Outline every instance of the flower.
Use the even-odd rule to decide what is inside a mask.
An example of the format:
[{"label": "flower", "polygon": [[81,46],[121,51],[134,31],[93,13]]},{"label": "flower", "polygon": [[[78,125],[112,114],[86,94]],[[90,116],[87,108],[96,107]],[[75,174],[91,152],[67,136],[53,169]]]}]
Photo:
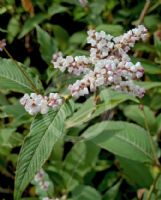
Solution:
[{"label": "flower", "polygon": [[62,57],[62,53],[54,54],[52,62],[55,68],[58,68],[62,71],[66,70],[70,73],[77,75],[84,74],[81,80],[76,80],[75,84],[70,84],[68,88],[72,96],[78,98],[96,90],[97,87],[104,86],[110,86],[114,89],[117,89],[135,96],[142,97],[145,93],[144,89],[137,86],[133,83],[133,80],[136,80],[142,77],[144,73],[144,70],[140,62],[135,63],[137,64],[132,63],[130,58],[127,53],[134,46],[135,42],[141,39],[145,40],[147,36],[147,29],[143,25],[139,25],[139,26],[118,37],[114,37],[109,34],[107,35],[104,31],[96,32],[96,30],[89,30],[88,32],[87,43],[91,45],[89,57],[81,56],[71,57],[73,56],[68,56],[65,58]]},{"label": "flower", "polygon": [[43,169],[39,170],[41,171],[38,171],[34,178],[34,179],[38,184],[42,190],[47,191],[50,183],[48,182],[50,181],[45,181],[45,173]]},{"label": "flower", "polygon": [[48,112],[50,107],[54,109],[59,107],[63,102],[62,98],[57,94],[59,93],[51,93],[50,92],[49,97],[40,95],[41,94],[32,93],[29,95],[30,94],[25,94],[20,100],[21,105],[23,105],[25,109],[30,115],[34,115],[38,113],[45,114]]},{"label": "flower", "polygon": [[[138,40],[146,40],[147,34],[147,29],[143,25],[139,25],[139,26],[133,29],[122,35],[115,37],[102,31],[98,32],[95,30],[91,30],[87,31],[88,36],[87,39],[87,43],[91,45],[90,52],[90,56],[76,56],[74,57],[70,55],[64,58],[61,52],[54,54],[51,62],[54,66],[54,68],[58,68],[61,72],[67,71],[72,74],[78,76],[82,75],[82,77],[79,81],[78,78],[75,83],[69,85],[68,88],[71,95],[76,98],[87,95],[91,92],[95,92],[97,88],[102,86],[111,87],[112,89],[121,91],[140,98],[144,97],[145,90],[134,83],[133,81],[141,78],[144,73],[144,69],[140,62],[133,64],[129,56],[128,52],[134,45]],[[38,113],[45,114],[48,112],[49,108],[56,109],[63,103],[63,100],[58,93],[50,93],[49,97],[40,95],[40,94],[31,93],[30,95],[26,94],[20,99],[20,103],[24,106],[25,109],[29,114],[34,115]]]},{"label": "flower", "polygon": [[3,40],[0,40],[0,51],[3,51],[4,47],[5,49],[6,43],[5,39],[1,39]]},{"label": "flower", "polygon": [[85,74],[86,73],[89,71],[89,67],[91,64],[91,63],[90,59],[84,56],[75,56],[77,57],[68,56],[65,58],[64,59],[61,52],[59,52],[55,54],[54,53],[53,57],[52,61],[51,61],[54,66],[54,68],[56,68],[60,69],[61,72],[64,72],[66,70],[70,73],[74,74],[75,75],[79,75],[83,73]]}]

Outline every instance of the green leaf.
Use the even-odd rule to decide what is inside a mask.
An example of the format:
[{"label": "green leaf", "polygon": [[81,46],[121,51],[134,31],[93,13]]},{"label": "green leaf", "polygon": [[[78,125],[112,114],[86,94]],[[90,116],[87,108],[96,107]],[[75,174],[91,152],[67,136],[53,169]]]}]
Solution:
[{"label": "green leaf", "polygon": [[70,44],[72,44],[79,45],[83,43],[83,41],[86,41],[86,34],[83,30],[82,32],[77,32],[72,35],[69,40]]},{"label": "green leaf", "polygon": [[26,114],[26,112],[23,106],[19,104],[14,104],[16,105],[6,105],[1,108],[2,111],[9,116],[13,116],[15,118],[19,117],[25,114]]},{"label": "green leaf", "polygon": [[123,32],[123,27],[120,25],[116,25],[112,24],[114,25],[108,24],[102,24],[96,27],[97,32],[98,31],[104,31],[109,34],[116,36],[121,35]]},{"label": "green leaf", "polygon": [[51,61],[53,53],[55,53],[56,49],[56,45],[54,39],[45,31],[38,26],[36,28],[37,32],[37,36],[39,45],[40,45],[40,49],[41,55],[45,62],[49,64],[51,63]]},{"label": "green leaf", "polygon": [[15,185],[14,198],[15,200],[19,200],[22,193],[34,176],[35,174],[42,166],[48,158],[49,157],[54,145],[58,139],[59,138],[63,136],[64,121],[66,117],[70,115],[73,109],[73,105],[72,102],[71,102],[61,106],[60,110],[56,111],[51,110],[48,114],[44,115],[37,115],[31,126],[30,133],[26,138],[20,152],[18,161],[17,165],[16,176]]},{"label": "green leaf", "polygon": [[21,16],[17,15],[13,17],[12,17],[9,22],[7,28],[8,32],[7,35],[7,39],[9,43],[12,43],[17,34],[19,33],[20,29],[20,24],[19,19],[20,21],[20,17]]},{"label": "green leaf", "polygon": [[0,132],[0,146],[12,147],[11,146],[9,143],[9,140],[11,136],[15,130],[14,128],[4,128],[6,129],[1,129]]},{"label": "green leaf", "polygon": [[118,172],[110,170],[110,171],[106,173],[103,179],[98,188],[99,191],[102,192],[106,191],[108,189],[112,188],[112,187],[116,182],[118,179]]},{"label": "green leaf", "polygon": [[149,16],[145,16],[144,19],[144,23],[147,28],[151,31],[155,31],[157,28],[157,24],[160,24],[161,21],[160,16],[156,15],[147,15]]},{"label": "green leaf", "polygon": [[98,116],[106,111],[111,109],[115,107],[119,104],[125,101],[130,100],[137,102],[139,101],[134,97],[127,94],[116,91],[114,91],[110,89],[104,89],[106,90],[102,90],[100,94],[100,97],[102,101],[100,104],[96,105],[95,102],[94,97],[89,98],[81,107],[77,112],[75,112],[73,116],[67,120],[66,125],[67,128],[77,126],[79,126],[84,123]]},{"label": "green leaf", "polygon": [[104,194],[103,199],[103,200],[107,200],[107,199],[111,200],[115,200],[118,194],[119,194],[119,190],[121,183],[121,181],[119,181],[113,186]]},{"label": "green leaf", "polygon": [[28,19],[24,24],[22,28],[22,30],[19,36],[19,40],[20,39],[30,32],[31,31],[39,24],[44,21],[47,17],[47,15],[40,13],[33,17]]},{"label": "green leaf", "polygon": [[66,50],[66,49],[68,45],[69,36],[67,31],[65,29],[58,25],[53,25],[52,28],[53,26],[53,30],[55,38],[61,50]]},{"label": "green leaf", "polygon": [[142,128],[134,124],[121,121],[113,122],[115,121],[106,121],[104,122],[98,123],[90,127],[84,132],[82,136],[85,140],[89,140],[95,143],[100,146],[100,147],[109,151],[115,154],[132,160],[136,160],[142,162],[151,162],[152,158],[152,154],[148,138],[146,131]]},{"label": "green leaf", "polygon": [[[13,61],[9,59],[4,59],[0,58],[0,89],[7,89],[13,91],[25,93],[25,92],[28,93],[33,91],[33,90],[30,84],[26,78],[19,69]],[[17,63],[20,65],[23,65],[19,63]]]},{"label": "green leaf", "polygon": [[83,177],[86,173],[90,171],[93,165],[96,161],[100,150],[97,146],[89,141],[87,142],[82,142],[82,141],[80,142],[75,144],[68,154],[64,161],[64,169],[72,174],[73,173],[74,173],[74,177],[84,178]]},{"label": "green leaf", "polygon": [[70,200],[101,200],[101,196],[98,191],[95,191],[97,190],[89,186],[87,186],[81,185],[83,186],[78,186],[72,193],[72,199]]},{"label": "green leaf", "polygon": [[1,106],[5,105],[9,104],[9,103],[5,95],[1,93],[0,94],[0,106],[3,105]]},{"label": "green leaf", "polygon": [[[150,109],[149,107],[145,106],[144,107],[144,111],[140,109],[138,105],[130,105],[125,107],[124,107],[123,111],[124,111],[125,116],[130,119],[137,123],[143,127],[146,128],[145,123],[145,119],[147,123],[151,131],[155,130],[155,119],[154,114]],[[144,115],[145,112],[145,117]]]},{"label": "green leaf", "polygon": [[31,31],[38,25],[44,21],[46,19],[50,19],[50,17],[51,17],[55,14],[62,13],[60,12],[64,12],[68,9],[64,7],[56,4],[52,4],[54,5],[50,6],[47,12],[48,13],[43,14],[45,13],[39,13],[34,16],[34,17],[27,19],[27,20],[24,24],[22,28],[22,30],[19,36],[19,40],[20,39],[30,32]]},{"label": "green leaf", "polygon": [[141,188],[149,188],[153,181],[152,174],[150,172],[149,168],[143,163],[136,161],[135,161],[120,157],[117,157],[117,158],[119,161],[120,168],[121,168],[124,174],[126,179],[127,179],[129,183],[136,187]]},{"label": "green leaf", "polygon": [[66,128],[74,127],[75,126],[79,126],[84,123],[90,120],[91,119],[91,115],[94,110],[95,110],[95,105],[94,100],[95,99],[91,98],[89,99],[82,105],[80,109],[71,116],[66,122]]},{"label": "green leaf", "polygon": [[47,13],[48,13],[48,16],[49,18],[56,14],[60,13],[67,12],[68,9],[66,9],[68,8],[55,3],[52,3],[54,4],[50,6]]}]

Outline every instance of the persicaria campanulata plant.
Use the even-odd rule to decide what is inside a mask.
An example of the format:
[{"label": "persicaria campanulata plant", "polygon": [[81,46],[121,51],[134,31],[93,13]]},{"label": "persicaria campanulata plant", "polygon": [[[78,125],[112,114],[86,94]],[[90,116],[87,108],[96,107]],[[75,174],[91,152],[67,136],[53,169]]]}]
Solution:
[{"label": "persicaria campanulata plant", "polygon": [[[144,97],[145,90],[139,86],[134,83],[134,80],[140,79],[144,75],[144,70],[140,62],[135,63],[137,64],[132,63],[128,53],[137,41],[141,39],[141,40],[145,41],[147,37],[147,29],[143,25],[139,25],[139,26],[118,37],[114,37],[109,34],[107,35],[104,31],[98,32],[94,30],[89,30],[88,32],[87,43],[90,44],[90,56],[78,56],[74,57],[72,56],[68,56],[64,58],[61,52],[59,52],[53,55],[52,64],[62,72],[66,71],[74,75],[78,76],[82,75],[82,79],[76,81],[75,83],[68,86],[68,89],[71,95],[76,98],[83,96],[96,91],[99,87],[103,86],[110,87],[115,90],[118,90],[140,98]],[[43,114],[47,113],[50,107],[55,109],[63,103],[63,99],[60,94],[54,93],[49,94],[49,97],[38,94],[32,93],[31,95],[25,94],[24,96],[20,101],[25,108],[27,112],[32,115],[39,113]]]}]

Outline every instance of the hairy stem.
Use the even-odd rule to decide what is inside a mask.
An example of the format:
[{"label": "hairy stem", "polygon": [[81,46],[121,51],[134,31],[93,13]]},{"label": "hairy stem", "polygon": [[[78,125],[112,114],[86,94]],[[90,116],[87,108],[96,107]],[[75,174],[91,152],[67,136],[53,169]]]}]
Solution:
[{"label": "hairy stem", "polygon": [[17,62],[18,61],[15,61],[11,54],[10,54],[6,48],[4,48],[5,53],[9,56],[8,57],[12,59],[15,64],[19,69],[24,76],[31,86],[34,92],[39,93],[39,92],[32,80],[31,80],[27,74],[24,70]]}]

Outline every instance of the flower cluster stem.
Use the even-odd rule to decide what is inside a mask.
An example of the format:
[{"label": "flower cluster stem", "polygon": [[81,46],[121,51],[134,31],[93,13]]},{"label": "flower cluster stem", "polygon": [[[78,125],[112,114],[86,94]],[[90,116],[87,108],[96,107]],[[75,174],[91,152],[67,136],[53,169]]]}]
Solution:
[{"label": "flower cluster stem", "polygon": [[146,0],[146,2],[142,11],[139,18],[135,23],[136,26],[142,24],[143,21],[145,16],[147,13],[151,3],[151,0]]}]

